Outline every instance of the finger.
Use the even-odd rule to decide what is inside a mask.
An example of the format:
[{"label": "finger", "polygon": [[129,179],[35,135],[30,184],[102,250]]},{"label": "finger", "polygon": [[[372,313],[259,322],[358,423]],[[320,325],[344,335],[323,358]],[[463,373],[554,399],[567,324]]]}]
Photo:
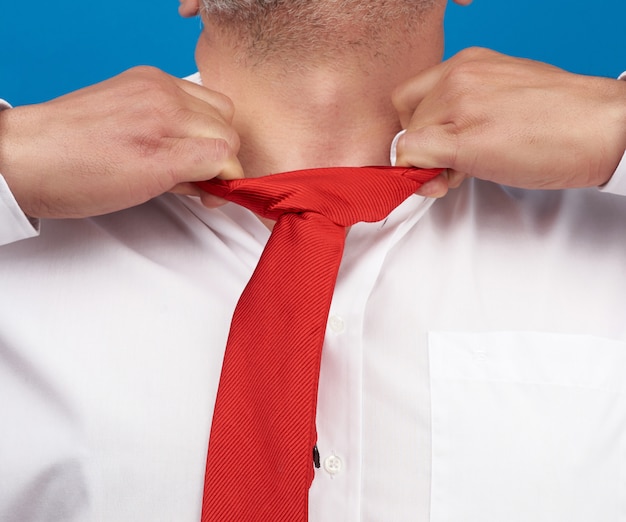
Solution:
[{"label": "finger", "polygon": [[440,80],[445,68],[443,63],[425,70],[399,86],[395,90],[392,96],[392,102],[399,116],[403,128],[407,128],[410,122],[416,108],[429,93],[434,90]]},{"label": "finger", "polygon": [[168,145],[164,160],[166,162],[160,166],[170,172],[174,182],[172,186],[182,183],[206,180],[218,176],[224,179],[234,179],[243,177],[243,170],[240,163],[228,142],[222,139],[204,138],[167,138]]},{"label": "finger", "polygon": [[231,122],[234,115],[235,110],[233,102],[226,96],[218,92],[208,89],[203,86],[188,80],[180,79],[176,79],[177,85],[190,96],[203,102],[220,113],[220,114],[226,121]]},{"label": "finger", "polygon": [[229,202],[224,199],[206,192],[193,183],[181,183],[172,188],[169,192],[182,195],[195,196],[199,198],[204,206],[211,208],[216,208]]},{"label": "finger", "polygon": [[448,188],[455,189],[459,187],[469,176],[468,174],[451,169],[448,169]]},{"label": "finger", "polygon": [[225,164],[217,175],[217,177],[227,180],[243,178],[244,176],[243,169],[237,157],[233,156],[229,161],[225,163]]},{"label": "finger", "polygon": [[450,124],[445,125],[433,125],[408,131],[399,139],[397,146],[397,156],[396,165],[401,166],[412,166],[422,168],[455,168],[458,154],[458,141],[456,135],[450,130],[454,127]]},{"label": "finger", "polygon": [[423,185],[416,193],[417,194],[425,197],[440,198],[446,195],[450,189],[456,189],[469,177],[467,174],[456,171],[452,169],[447,169],[436,177]]},{"label": "finger", "polygon": [[[468,73],[463,73],[459,76],[460,65],[475,62],[484,64],[488,62],[492,65],[495,61],[509,58],[488,49],[474,47],[465,49],[443,62],[420,73],[397,88],[392,97],[392,101],[399,115],[403,127],[407,129],[416,109],[428,95],[446,105],[465,89],[467,89],[467,84],[463,80]],[[481,74],[477,75],[483,86],[485,72],[475,67]]]},{"label": "finger", "polygon": [[471,4],[472,2],[472,0],[454,0],[454,4],[455,3],[459,5],[466,6]]},{"label": "finger", "polygon": [[448,191],[448,182],[447,171],[444,171],[436,177],[426,183],[416,192],[417,194],[425,197],[438,198],[445,196]]},{"label": "finger", "polygon": [[215,208],[223,205],[229,202],[228,201],[215,195],[204,192],[201,197],[201,201],[203,205],[209,208]]},{"label": "finger", "polygon": [[239,152],[240,144],[240,139],[238,134],[230,124],[222,119],[215,111],[204,113],[199,110],[180,110],[176,123],[172,128],[174,135],[169,137],[186,138],[221,139],[227,142],[230,148],[235,155]]},{"label": "finger", "polygon": [[171,189],[168,192],[176,194],[200,197],[204,194],[204,191],[194,183],[188,182],[184,182],[176,185]]}]

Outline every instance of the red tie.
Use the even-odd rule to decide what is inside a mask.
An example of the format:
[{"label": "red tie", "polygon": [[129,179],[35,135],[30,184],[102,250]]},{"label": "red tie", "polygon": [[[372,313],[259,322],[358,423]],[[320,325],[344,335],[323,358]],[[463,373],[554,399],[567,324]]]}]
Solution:
[{"label": "red tie", "polygon": [[360,221],[373,222],[382,220],[397,206],[441,171],[386,167],[332,168],[297,171],[257,178],[226,181],[216,179],[200,183],[202,189],[246,207],[257,214],[277,221],[259,262],[235,309],[225,354],[210,436],[201,522],[298,522],[308,520],[308,491],[314,475],[313,454],[316,443],[315,419],[320,362],[328,313],[345,240],[346,228]]}]

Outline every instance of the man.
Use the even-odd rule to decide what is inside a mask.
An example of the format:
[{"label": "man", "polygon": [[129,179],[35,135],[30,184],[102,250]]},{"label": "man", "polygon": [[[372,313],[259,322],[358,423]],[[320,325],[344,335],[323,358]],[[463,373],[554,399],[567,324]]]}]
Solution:
[{"label": "man", "polygon": [[[350,230],[330,314],[322,364],[317,425],[321,465],[310,492],[310,520],[610,520],[624,517],[622,442],[626,428],[622,381],[626,368],[623,319],[626,208],[621,198],[595,190],[533,193],[472,179],[436,202],[412,196],[383,222],[356,225]],[[209,428],[230,316],[269,235],[268,228],[249,212],[230,203],[211,210],[190,197],[169,194],[126,209],[183,180],[176,176],[149,189],[130,179],[121,192],[116,177],[76,177],[62,187],[42,175],[19,181],[15,161],[2,169],[16,199],[31,216],[77,217],[112,212],[97,218],[45,221],[40,238],[11,243],[0,249],[0,338],[2,401],[0,516],[1,520],[198,520]],[[388,164],[389,143],[404,123],[410,130],[399,145],[399,162],[413,164],[411,143],[439,127],[439,118],[422,118],[413,80],[441,59],[443,2],[294,2],[206,2],[197,58],[202,82],[210,92],[216,131],[219,166],[205,175],[255,176],[307,167]],[[582,168],[585,185],[606,183],[624,150],[624,142],[612,137],[607,169],[592,180]],[[477,177],[471,163],[442,162],[438,165]],[[195,11],[196,3],[186,0],[182,10]],[[621,83],[610,82],[611,89],[623,94]],[[235,106],[233,118],[222,94]],[[393,91],[401,118],[391,103]],[[201,196],[208,205],[223,203]],[[14,127],[18,110],[7,121]]]}]

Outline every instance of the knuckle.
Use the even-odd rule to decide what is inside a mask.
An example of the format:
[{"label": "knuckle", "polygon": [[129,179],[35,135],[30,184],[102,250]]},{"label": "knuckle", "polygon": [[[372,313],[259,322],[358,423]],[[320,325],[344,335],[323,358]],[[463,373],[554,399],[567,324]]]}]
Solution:
[{"label": "knuckle", "polygon": [[131,68],[126,72],[134,76],[145,78],[157,78],[161,77],[164,73],[159,69],[153,66],[145,65],[139,65]]},{"label": "knuckle", "polygon": [[491,50],[480,48],[470,48],[462,51],[457,55],[459,59],[450,62],[450,65],[447,70],[446,79],[451,83],[455,85],[464,85],[469,84],[484,83],[486,79],[493,69],[495,53]]},{"label": "knuckle", "polygon": [[478,98],[484,96],[485,89],[488,89],[488,81],[480,63],[476,62],[462,62],[455,66],[448,69],[442,77],[442,85],[440,89],[440,98],[447,108],[449,114],[456,114],[472,108],[472,103],[476,103]]},{"label": "knuckle", "polygon": [[222,138],[216,138],[210,141],[211,146],[207,148],[208,159],[212,160],[210,161],[220,162],[224,161],[230,158],[233,154],[233,150],[230,145],[228,141]]},{"label": "knuckle", "polygon": [[[213,117],[207,117],[202,120],[203,129],[201,133],[202,136],[216,142],[218,141],[227,146],[231,154],[239,152],[240,144],[240,139],[239,135],[229,123],[223,120],[221,116],[217,115]],[[191,120],[196,120],[197,115],[188,111],[186,116]],[[222,149],[223,145],[218,145],[220,152]]]},{"label": "knuckle", "polygon": [[198,176],[201,171],[203,176],[212,177],[221,171],[233,158],[233,154],[229,144],[225,140],[217,138],[213,139],[181,140],[171,147],[162,165],[172,186],[178,183],[190,181]]},{"label": "knuckle", "polygon": [[432,126],[421,129],[418,134],[417,138],[419,139],[420,145],[428,150],[436,151],[436,155],[440,166],[451,167],[455,165],[457,160],[458,155],[460,134],[456,125],[451,124],[443,126]]},{"label": "knuckle", "polygon": [[391,99],[392,105],[397,109],[395,110],[400,110],[404,109],[405,105],[405,89],[403,85],[401,85],[394,88],[391,94]]},{"label": "knuckle", "polygon": [[150,66],[142,66],[133,67],[120,75],[124,80],[123,87],[125,91],[123,94],[128,98],[132,98],[132,102],[143,106],[147,105],[162,106],[170,97],[168,86],[167,75],[157,68]]},{"label": "knuckle", "polygon": [[238,133],[231,127],[227,127],[225,130],[225,134],[224,138],[228,144],[230,148],[231,153],[238,154],[240,147],[240,138]]},{"label": "knuckle", "polygon": [[473,61],[464,61],[449,69],[446,75],[447,82],[454,88],[465,88],[476,81],[483,81],[477,67],[477,62]]},{"label": "knuckle", "polygon": [[228,97],[220,93],[215,93],[215,100],[216,108],[221,115],[229,122],[233,119],[235,111],[235,107],[233,101]]},{"label": "knuckle", "polygon": [[488,49],[482,47],[472,46],[474,47],[469,47],[462,50],[456,56],[462,61],[471,61],[480,60],[488,57],[494,54],[494,52]]}]

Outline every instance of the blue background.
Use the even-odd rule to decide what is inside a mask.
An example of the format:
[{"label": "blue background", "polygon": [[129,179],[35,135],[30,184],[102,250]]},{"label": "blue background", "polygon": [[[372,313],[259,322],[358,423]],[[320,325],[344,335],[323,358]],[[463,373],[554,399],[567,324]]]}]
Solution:
[{"label": "blue background", "polygon": [[[130,1],[126,0],[109,0],[98,4],[93,2],[36,0],[20,1],[4,0],[0,12],[0,95],[15,105],[44,101],[69,91],[104,79],[134,65],[143,64],[155,65],[174,75],[182,76],[194,72],[193,49],[201,27],[198,19],[184,20],[177,15],[177,0]],[[463,8],[450,3],[446,19],[446,57],[470,45],[481,45],[514,55],[543,60],[575,72],[614,77],[626,69],[626,2],[622,0],[597,0],[593,3],[581,0],[475,0],[471,6]]]}]

